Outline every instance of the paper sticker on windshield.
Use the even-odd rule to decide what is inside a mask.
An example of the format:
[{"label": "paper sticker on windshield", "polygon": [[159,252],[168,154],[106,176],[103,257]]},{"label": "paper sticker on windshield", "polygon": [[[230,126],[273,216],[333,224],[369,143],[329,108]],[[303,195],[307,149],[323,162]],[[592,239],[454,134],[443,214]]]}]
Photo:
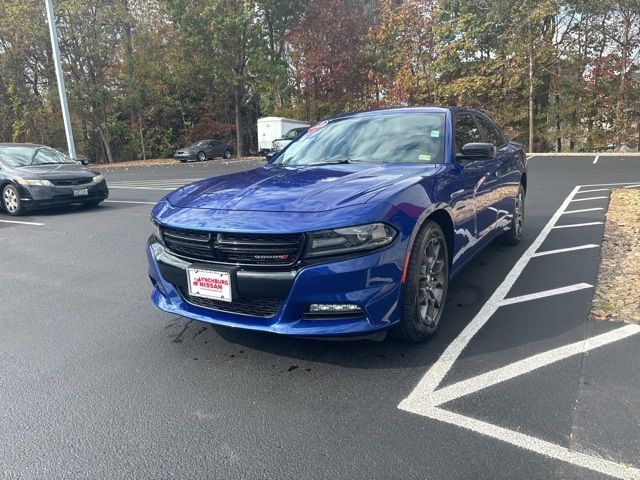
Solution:
[{"label": "paper sticker on windshield", "polygon": [[438,130],[432,130],[431,133],[431,137],[434,138],[439,138],[440,134],[440,131]]},{"label": "paper sticker on windshield", "polygon": [[431,159],[431,155],[421,154],[420,154],[418,158],[421,161],[430,161]]},{"label": "paper sticker on windshield", "polygon": [[306,136],[311,136],[328,124],[328,121],[322,121],[310,127],[306,134]]}]

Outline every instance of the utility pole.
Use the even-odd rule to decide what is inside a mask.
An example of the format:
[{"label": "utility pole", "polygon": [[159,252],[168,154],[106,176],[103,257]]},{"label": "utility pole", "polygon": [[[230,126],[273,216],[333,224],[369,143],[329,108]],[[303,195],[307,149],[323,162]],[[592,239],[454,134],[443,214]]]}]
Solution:
[{"label": "utility pole", "polygon": [[75,160],[76,154],[70,116],[68,106],[60,55],[55,17],[52,0],[45,0],[53,55],[58,87],[59,95],[63,117],[69,156]]}]

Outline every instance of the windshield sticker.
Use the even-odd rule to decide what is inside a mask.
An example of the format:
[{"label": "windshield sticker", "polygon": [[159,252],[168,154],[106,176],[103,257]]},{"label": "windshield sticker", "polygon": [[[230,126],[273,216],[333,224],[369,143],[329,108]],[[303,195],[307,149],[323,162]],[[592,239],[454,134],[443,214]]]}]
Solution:
[{"label": "windshield sticker", "polygon": [[439,138],[440,134],[440,131],[438,130],[432,130],[431,133],[431,137],[434,138]]},{"label": "windshield sticker", "polygon": [[319,130],[321,129],[328,124],[328,121],[322,121],[310,127],[306,134],[307,137],[311,136]]},{"label": "windshield sticker", "polygon": [[431,159],[431,155],[421,154],[420,154],[418,158],[419,160],[424,161],[430,161]]}]

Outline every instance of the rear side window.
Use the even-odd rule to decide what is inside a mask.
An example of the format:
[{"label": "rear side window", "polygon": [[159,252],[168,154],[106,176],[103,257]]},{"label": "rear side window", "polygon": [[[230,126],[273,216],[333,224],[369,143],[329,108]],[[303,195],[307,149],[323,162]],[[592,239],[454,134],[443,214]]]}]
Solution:
[{"label": "rear side window", "polygon": [[455,133],[456,153],[460,153],[464,144],[469,143],[482,142],[482,136],[474,119],[470,114],[460,114],[455,117]]},{"label": "rear side window", "polygon": [[497,147],[503,146],[505,142],[502,136],[499,132],[496,127],[485,118],[481,116],[476,116],[479,123],[486,141],[487,143],[491,143]]}]

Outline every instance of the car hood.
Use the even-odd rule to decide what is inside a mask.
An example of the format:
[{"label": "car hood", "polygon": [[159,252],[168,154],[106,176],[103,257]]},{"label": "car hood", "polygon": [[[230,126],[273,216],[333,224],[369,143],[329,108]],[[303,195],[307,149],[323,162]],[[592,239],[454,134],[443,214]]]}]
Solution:
[{"label": "car hood", "polygon": [[28,178],[35,178],[54,179],[88,177],[92,177],[95,173],[84,166],[80,164],[52,164],[50,165],[39,165],[14,168],[14,171],[19,175]]},{"label": "car hood", "polygon": [[365,203],[390,187],[406,182],[414,182],[417,177],[433,175],[439,167],[426,165],[392,164],[375,165],[355,164],[311,166],[293,168],[274,165],[269,165],[254,170],[206,179],[183,187],[166,197],[172,205],[179,207],[219,210],[233,210],[287,212],[318,212]]},{"label": "car hood", "polygon": [[188,152],[194,152],[206,147],[183,147],[185,148],[181,148],[177,149],[177,151]]}]

